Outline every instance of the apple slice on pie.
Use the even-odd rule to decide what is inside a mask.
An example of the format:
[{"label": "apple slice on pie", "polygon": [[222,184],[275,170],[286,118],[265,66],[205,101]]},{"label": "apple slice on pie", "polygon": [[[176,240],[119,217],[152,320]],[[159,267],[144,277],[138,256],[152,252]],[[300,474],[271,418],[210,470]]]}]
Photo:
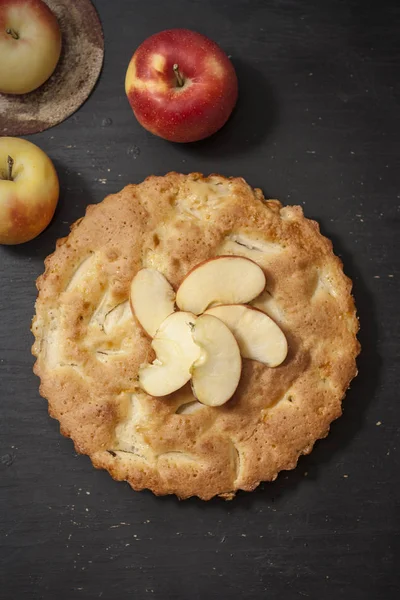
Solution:
[{"label": "apple slice on pie", "polygon": [[239,304],[249,302],[258,296],[265,288],[266,282],[264,273],[260,267],[250,259],[238,256],[222,256],[202,262],[189,272],[178,289],[176,299],[177,306],[182,310],[186,310],[198,315],[202,313],[212,304]]},{"label": "apple slice on pie", "polygon": [[230,329],[239,345],[241,355],[245,358],[256,360],[265,364],[270,367],[275,367],[281,364],[285,360],[288,348],[286,338],[279,326],[267,315],[259,309],[253,307],[242,305],[222,305],[208,309],[205,314],[213,315],[225,323]]},{"label": "apple slice on pie", "polygon": [[133,279],[130,290],[130,302],[132,311],[143,328],[150,337],[154,337],[160,325],[175,309],[175,294],[172,287],[165,277],[158,270],[145,268],[139,271]]}]

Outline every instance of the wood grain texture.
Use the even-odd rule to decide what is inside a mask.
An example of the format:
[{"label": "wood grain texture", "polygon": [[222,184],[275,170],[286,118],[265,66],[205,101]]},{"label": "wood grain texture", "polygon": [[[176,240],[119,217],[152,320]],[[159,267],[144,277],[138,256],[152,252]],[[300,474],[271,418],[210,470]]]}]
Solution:
[{"label": "wood grain texture", "polygon": [[[1,600],[19,598],[51,600],[145,598],[190,600],[230,598],[389,600],[399,597],[399,451],[399,322],[397,312],[399,293],[399,146],[400,122],[398,89],[400,13],[396,0],[369,3],[353,0],[270,0],[230,0],[121,1],[96,0],[104,28],[106,47],[104,71],[92,96],[79,112],[56,128],[30,138],[53,157],[63,186],[62,198],[53,223],[39,238],[18,248],[0,247],[1,294],[0,355],[0,458]],[[346,273],[354,279],[354,291],[361,321],[359,375],[347,396],[344,416],[335,423],[328,439],[319,442],[311,455],[302,459],[297,469],[251,494],[241,494],[233,503],[157,499],[148,493],[137,494],[91,467],[88,458],[75,456],[71,442],[60,438],[57,423],[49,419],[32,370],[30,322],[35,298],[35,278],[43,271],[43,259],[54,247],[56,238],[66,234],[70,224],[84,213],[85,206],[126,185],[169,170],[215,172],[246,177],[249,183],[288,203],[302,204],[307,216],[317,219],[344,261]],[[131,55],[140,42],[153,32],[178,26],[194,28],[216,40],[231,56],[239,77],[240,100],[232,119],[220,133],[205,142],[189,145],[172,145],[148,134],[136,123],[124,93],[124,74]]]}]

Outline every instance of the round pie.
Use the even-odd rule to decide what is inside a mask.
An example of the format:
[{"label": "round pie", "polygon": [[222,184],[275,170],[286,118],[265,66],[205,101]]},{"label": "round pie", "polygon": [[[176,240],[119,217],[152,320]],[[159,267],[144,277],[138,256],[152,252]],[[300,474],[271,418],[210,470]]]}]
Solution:
[{"label": "round pie", "polygon": [[[50,415],[59,420],[62,433],[72,439],[78,452],[89,455],[95,467],[107,469],[114,479],[127,481],[135,490],[149,489],[156,494],[175,494],[183,499],[194,495],[206,500],[218,495],[230,500],[238,490],[252,491],[262,481],[273,481],[280,471],[294,468],[300,455],[309,453],[315,441],[327,435],[331,421],[340,416],[342,399],[356,371],[358,322],[349,279],[343,273],[341,261],[333,254],[331,241],[321,235],[317,222],[304,218],[301,206],[283,206],[276,200],[265,200],[260,189],[253,189],[242,179],[211,175],[170,173],[163,177],[150,177],[138,185],[130,185],[96,205],[89,206],[84,217],[73,225],[69,236],[58,241],[56,251],[45,260],[45,271],[36,284],[39,290],[32,330],[35,336],[33,353],[37,358],[34,370],[41,380],[40,392],[48,401]],[[220,406],[205,406],[195,398],[190,383],[162,398],[148,395],[139,384],[140,367],[155,360],[151,339],[132,313],[129,297],[132,280],[142,268],[157,270],[176,291],[189,272],[202,262],[218,256],[246,257],[263,268],[267,287],[251,304],[271,317],[287,338],[287,358],[275,367],[243,357],[239,383],[232,398]],[[237,277],[237,285],[244,287],[245,278]]]}]

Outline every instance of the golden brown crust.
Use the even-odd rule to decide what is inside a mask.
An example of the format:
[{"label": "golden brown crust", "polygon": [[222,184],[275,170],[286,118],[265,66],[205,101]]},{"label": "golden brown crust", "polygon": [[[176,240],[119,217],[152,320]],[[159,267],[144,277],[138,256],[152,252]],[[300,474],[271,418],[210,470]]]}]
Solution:
[{"label": "golden brown crust", "polygon": [[[284,207],[276,200],[264,201],[261,191],[250,188],[243,179],[170,173],[163,177],[150,177],[141,184],[129,186],[95,206],[89,206],[84,217],[73,226],[70,235],[58,242],[56,251],[45,260],[46,270],[37,282],[39,292],[32,329],[36,339],[32,350],[37,359],[34,371],[41,379],[40,393],[49,400],[49,414],[60,421],[62,433],[72,438],[78,451],[89,455],[95,467],[107,469],[116,480],[127,480],[134,489],[150,488],[155,494],[175,494],[182,498],[195,495],[207,500],[217,494],[230,500],[238,489],[253,490],[262,480],[274,480],[280,470],[294,468],[300,455],[310,452],[315,441],[328,433],[330,423],[341,414],[341,401],[356,371],[358,321],[351,292],[351,282],[343,273],[341,261],[333,254],[331,242],[320,234],[318,224],[305,218],[300,207]],[[142,267],[158,268],[176,290],[186,273],[203,260],[225,253],[250,257],[262,267],[267,277],[267,290],[255,304],[275,319],[287,336],[290,351],[283,365],[272,369],[254,361],[244,360],[241,381],[233,399],[218,409],[195,404],[189,387],[164,398],[151,398],[137,387],[138,365],[153,357],[149,340],[132,316],[129,307],[129,287],[134,274]]]}]

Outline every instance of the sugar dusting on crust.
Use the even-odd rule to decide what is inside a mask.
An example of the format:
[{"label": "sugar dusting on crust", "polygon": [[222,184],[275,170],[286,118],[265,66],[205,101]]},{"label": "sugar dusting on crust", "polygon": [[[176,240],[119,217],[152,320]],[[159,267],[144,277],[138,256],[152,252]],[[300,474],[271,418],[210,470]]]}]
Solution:
[{"label": "sugar dusting on crust", "polygon": [[[156,494],[175,494],[182,498],[195,495],[207,500],[217,494],[230,500],[239,489],[251,491],[263,480],[274,480],[281,470],[294,468],[300,455],[309,453],[315,441],[328,433],[331,422],[341,414],[342,399],[356,371],[358,323],[349,280],[344,274],[340,260],[333,254],[331,242],[322,236],[316,223],[305,218],[300,207],[282,207],[278,201],[264,201],[261,191],[250,188],[243,179],[170,173],[164,177],[150,177],[139,185],[130,185],[91,208],[46,261],[46,271],[37,281],[39,292],[33,326],[35,371],[41,379],[41,394],[48,399],[50,414],[60,421],[62,432],[72,438],[78,451],[88,454],[97,468],[106,468],[115,479],[128,481],[135,490],[149,488]],[[189,387],[163,398],[152,398],[138,388],[137,375],[141,363],[154,359],[149,340],[129,312],[129,291],[131,279],[142,266],[156,266],[176,289],[188,271],[205,259],[225,253],[250,255],[264,270],[268,286],[257,304],[278,321],[288,340],[289,352],[284,364],[272,369],[254,361],[244,360],[241,381],[233,398],[220,408],[199,407]]]}]

